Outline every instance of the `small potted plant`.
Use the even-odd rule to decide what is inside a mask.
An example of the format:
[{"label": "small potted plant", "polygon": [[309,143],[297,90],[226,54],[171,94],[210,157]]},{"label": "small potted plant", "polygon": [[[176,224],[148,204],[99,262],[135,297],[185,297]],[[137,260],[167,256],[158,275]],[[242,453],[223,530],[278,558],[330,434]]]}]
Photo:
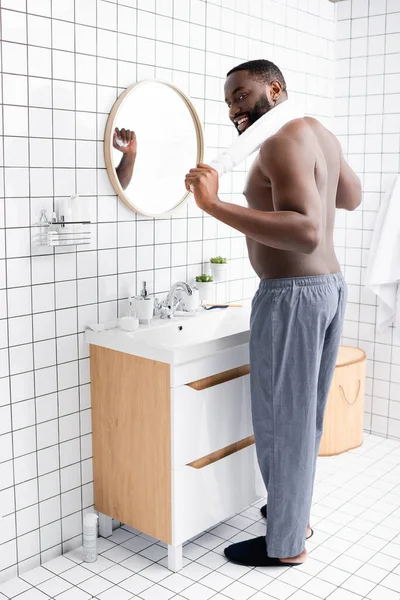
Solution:
[{"label": "small potted plant", "polygon": [[195,287],[199,290],[200,302],[204,304],[213,303],[214,289],[213,277],[211,275],[203,274],[195,277],[196,284],[195,282]]},{"label": "small potted plant", "polygon": [[212,274],[214,282],[221,282],[226,281],[228,268],[227,265],[227,259],[220,256],[217,256],[210,259]]}]

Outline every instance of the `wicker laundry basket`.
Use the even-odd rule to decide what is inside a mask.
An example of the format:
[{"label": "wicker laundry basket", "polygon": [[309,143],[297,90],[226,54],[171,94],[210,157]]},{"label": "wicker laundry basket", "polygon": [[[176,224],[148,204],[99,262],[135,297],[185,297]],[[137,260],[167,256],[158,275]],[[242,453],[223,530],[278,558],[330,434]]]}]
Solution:
[{"label": "wicker laundry basket", "polygon": [[324,421],[324,429],[319,452],[319,456],[330,456],[339,454],[362,445],[363,441],[365,377],[366,367],[366,354],[361,348],[348,346],[340,346],[336,366],[329,394]]}]

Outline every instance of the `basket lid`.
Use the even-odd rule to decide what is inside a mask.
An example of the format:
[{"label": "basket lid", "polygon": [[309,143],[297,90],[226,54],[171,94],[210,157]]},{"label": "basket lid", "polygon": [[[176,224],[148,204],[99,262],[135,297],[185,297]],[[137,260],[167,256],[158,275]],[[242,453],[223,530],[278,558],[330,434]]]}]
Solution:
[{"label": "basket lid", "polygon": [[341,367],[359,362],[361,362],[366,359],[366,353],[360,348],[352,346],[340,346],[336,363],[336,367]]}]

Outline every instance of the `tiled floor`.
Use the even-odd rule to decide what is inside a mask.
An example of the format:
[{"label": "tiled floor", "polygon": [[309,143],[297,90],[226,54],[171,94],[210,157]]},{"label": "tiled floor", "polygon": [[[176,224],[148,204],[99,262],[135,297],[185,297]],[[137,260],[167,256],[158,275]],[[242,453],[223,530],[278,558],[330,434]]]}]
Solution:
[{"label": "tiled floor", "polygon": [[0,586],[0,599],[41,600],[52,598],[59,600],[83,600],[94,598],[101,600],[166,600],[171,598],[185,600],[249,600],[314,600],[328,598],[332,600],[400,600],[400,442],[366,435],[364,446],[356,450],[337,457],[319,459],[314,499],[312,524],[316,534],[307,544],[309,556],[305,564],[295,568],[246,568],[228,563],[223,556],[223,548],[229,543],[265,533],[265,525],[256,505],[188,543],[184,548],[185,566],[179,573],[173,574],[166,569],[166,550],[164,545],[126,528],[116,530],[111,539],[99,539],[100,556],[95,564],[83,564],[79,548]]}]

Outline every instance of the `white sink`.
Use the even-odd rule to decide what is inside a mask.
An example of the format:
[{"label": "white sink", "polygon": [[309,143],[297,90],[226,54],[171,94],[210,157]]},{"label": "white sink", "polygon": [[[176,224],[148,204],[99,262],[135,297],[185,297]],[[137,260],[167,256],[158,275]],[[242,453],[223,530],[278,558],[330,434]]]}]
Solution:
[{"label": "white sink", "polygon": [[199,309],[194,317],[176,317],[170,320],[166,319],[154,318],[150,325],[142,326],[135,332],[127,332],[117,329],[100,332],[86,331],[86,342],[123,352],[171,364],[181,363],[207,356],[217,351],[248,343],[249,339],[249,330],[250,310],[246,308],[228,308],[226,309],[214,309],[210,311]]}]

